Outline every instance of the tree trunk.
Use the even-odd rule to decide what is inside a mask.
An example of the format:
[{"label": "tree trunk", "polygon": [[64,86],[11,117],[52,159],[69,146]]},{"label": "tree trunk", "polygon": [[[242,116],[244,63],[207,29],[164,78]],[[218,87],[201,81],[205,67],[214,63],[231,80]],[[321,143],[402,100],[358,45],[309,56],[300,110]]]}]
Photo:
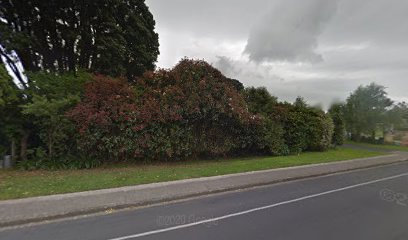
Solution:
[{"label": "tree trunk", "polygon": [[52,139],[53,139],[51,134],[49,134],[48,149],[49,160],[50,159],[54,158],[53,157],[53,143]]},{"label": "tree trunk", "polygon": [[20,160],[23,161],[27,160],[27,152],[28,140],[30,133],[30,131],[26,131],[28,130],[24,131],[23,132],[23,136],[21,137],[20,148]]},{"label": "tree trunk", "polygon": [[16,155],[16,143],[15,138],[12,138],[11,147],[11,153],[12,161],[15,161],[17,156]]}]

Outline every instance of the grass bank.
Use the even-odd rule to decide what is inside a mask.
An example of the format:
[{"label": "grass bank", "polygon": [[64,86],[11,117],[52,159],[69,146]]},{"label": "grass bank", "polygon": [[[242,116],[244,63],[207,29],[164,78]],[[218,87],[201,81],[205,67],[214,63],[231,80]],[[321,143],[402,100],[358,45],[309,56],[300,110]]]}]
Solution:
[{"label": "grass bank", "polygon": [[377,156],[385,153],[345,148],[339,148],[325,152],[315,152],[305,153],[295,156],[242,158],[217,160],[195,161],[176,163],[145,165],[136,164],[104,167],[88,170],[41,171],[4,170],[0,170],[0,200],[21,198],[54,194],[75,192],[108,188],[184,179],[236,173],[311,164],[347,160],[359,158]]}]

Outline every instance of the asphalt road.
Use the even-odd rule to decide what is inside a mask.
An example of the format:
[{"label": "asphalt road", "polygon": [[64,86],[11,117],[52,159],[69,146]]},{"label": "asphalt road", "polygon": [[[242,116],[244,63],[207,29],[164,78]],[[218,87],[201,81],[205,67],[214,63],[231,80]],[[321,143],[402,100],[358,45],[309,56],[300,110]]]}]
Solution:
[{"label": "asphalt road", "polygon": [[196,240],[203,239],[306,239],[314,240],[323,239],[364,239],[375,240],[408,239],[408,162],[391,165],[282,183],[250,189],[202,197],[174,203],[143,208],[132,209],[79,218],[0,230],[0,239],[36,240],[41,239],[105,239],[109,240],[130,239],[164,239],[169,240],[192,239]]}]

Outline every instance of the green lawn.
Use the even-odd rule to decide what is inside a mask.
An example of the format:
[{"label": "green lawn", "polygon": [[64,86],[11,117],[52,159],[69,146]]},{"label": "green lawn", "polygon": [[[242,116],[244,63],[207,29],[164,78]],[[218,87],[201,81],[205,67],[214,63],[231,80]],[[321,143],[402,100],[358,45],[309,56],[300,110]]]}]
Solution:
[{"label": "green lawn", "polygon": [[352,144],[352,145],[365,147],[378,149],[379,150],[384,150],[401,151],[408,151],[408,146],[402,146],[383,144],[376,144],[362,143],[350,141],[347,141],[348,144]]},{"label": "green lawn", "polygon": [[278,168],[301,165],[346,160],[381,155],[385,153],[369,151],[343,148],[339,148],[325,152],[314,152],[306,153],[296,156],[270,157],[260,157],[216,160],[194,161],[176,163],[143,165],[139,164],[103,167],[89,170],[40,171],[4,170],[0,170],[0,200],[73,192],[117,187],[190,178],[202,177],[259,170]]}]

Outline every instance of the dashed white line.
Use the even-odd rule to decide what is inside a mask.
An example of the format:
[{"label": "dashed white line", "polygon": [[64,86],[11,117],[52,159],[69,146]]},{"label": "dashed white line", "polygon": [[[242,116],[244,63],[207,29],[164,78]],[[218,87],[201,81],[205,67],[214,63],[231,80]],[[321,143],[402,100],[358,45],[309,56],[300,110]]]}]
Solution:
[{"label": "dashed white line", "polygon": [[292,203],[325,195],[329,194],[359,187],[393,179],[408,176],[408,172],[401,174],[392,176],[370,181],[358,184],[348,186],[332,190],[327,191],[298,198],[268,205],[260,207],[254,208],[244,211],[238,212],[204,220],[186,224],[174,226],[172,227],[154,230],[116,238],[108,239],[109,240],[122,240],[133,239],[137,238],[171,231],[190,227],[217,221],[251,213],[254,212],[272,208],[277,207],[283,205]]}]

